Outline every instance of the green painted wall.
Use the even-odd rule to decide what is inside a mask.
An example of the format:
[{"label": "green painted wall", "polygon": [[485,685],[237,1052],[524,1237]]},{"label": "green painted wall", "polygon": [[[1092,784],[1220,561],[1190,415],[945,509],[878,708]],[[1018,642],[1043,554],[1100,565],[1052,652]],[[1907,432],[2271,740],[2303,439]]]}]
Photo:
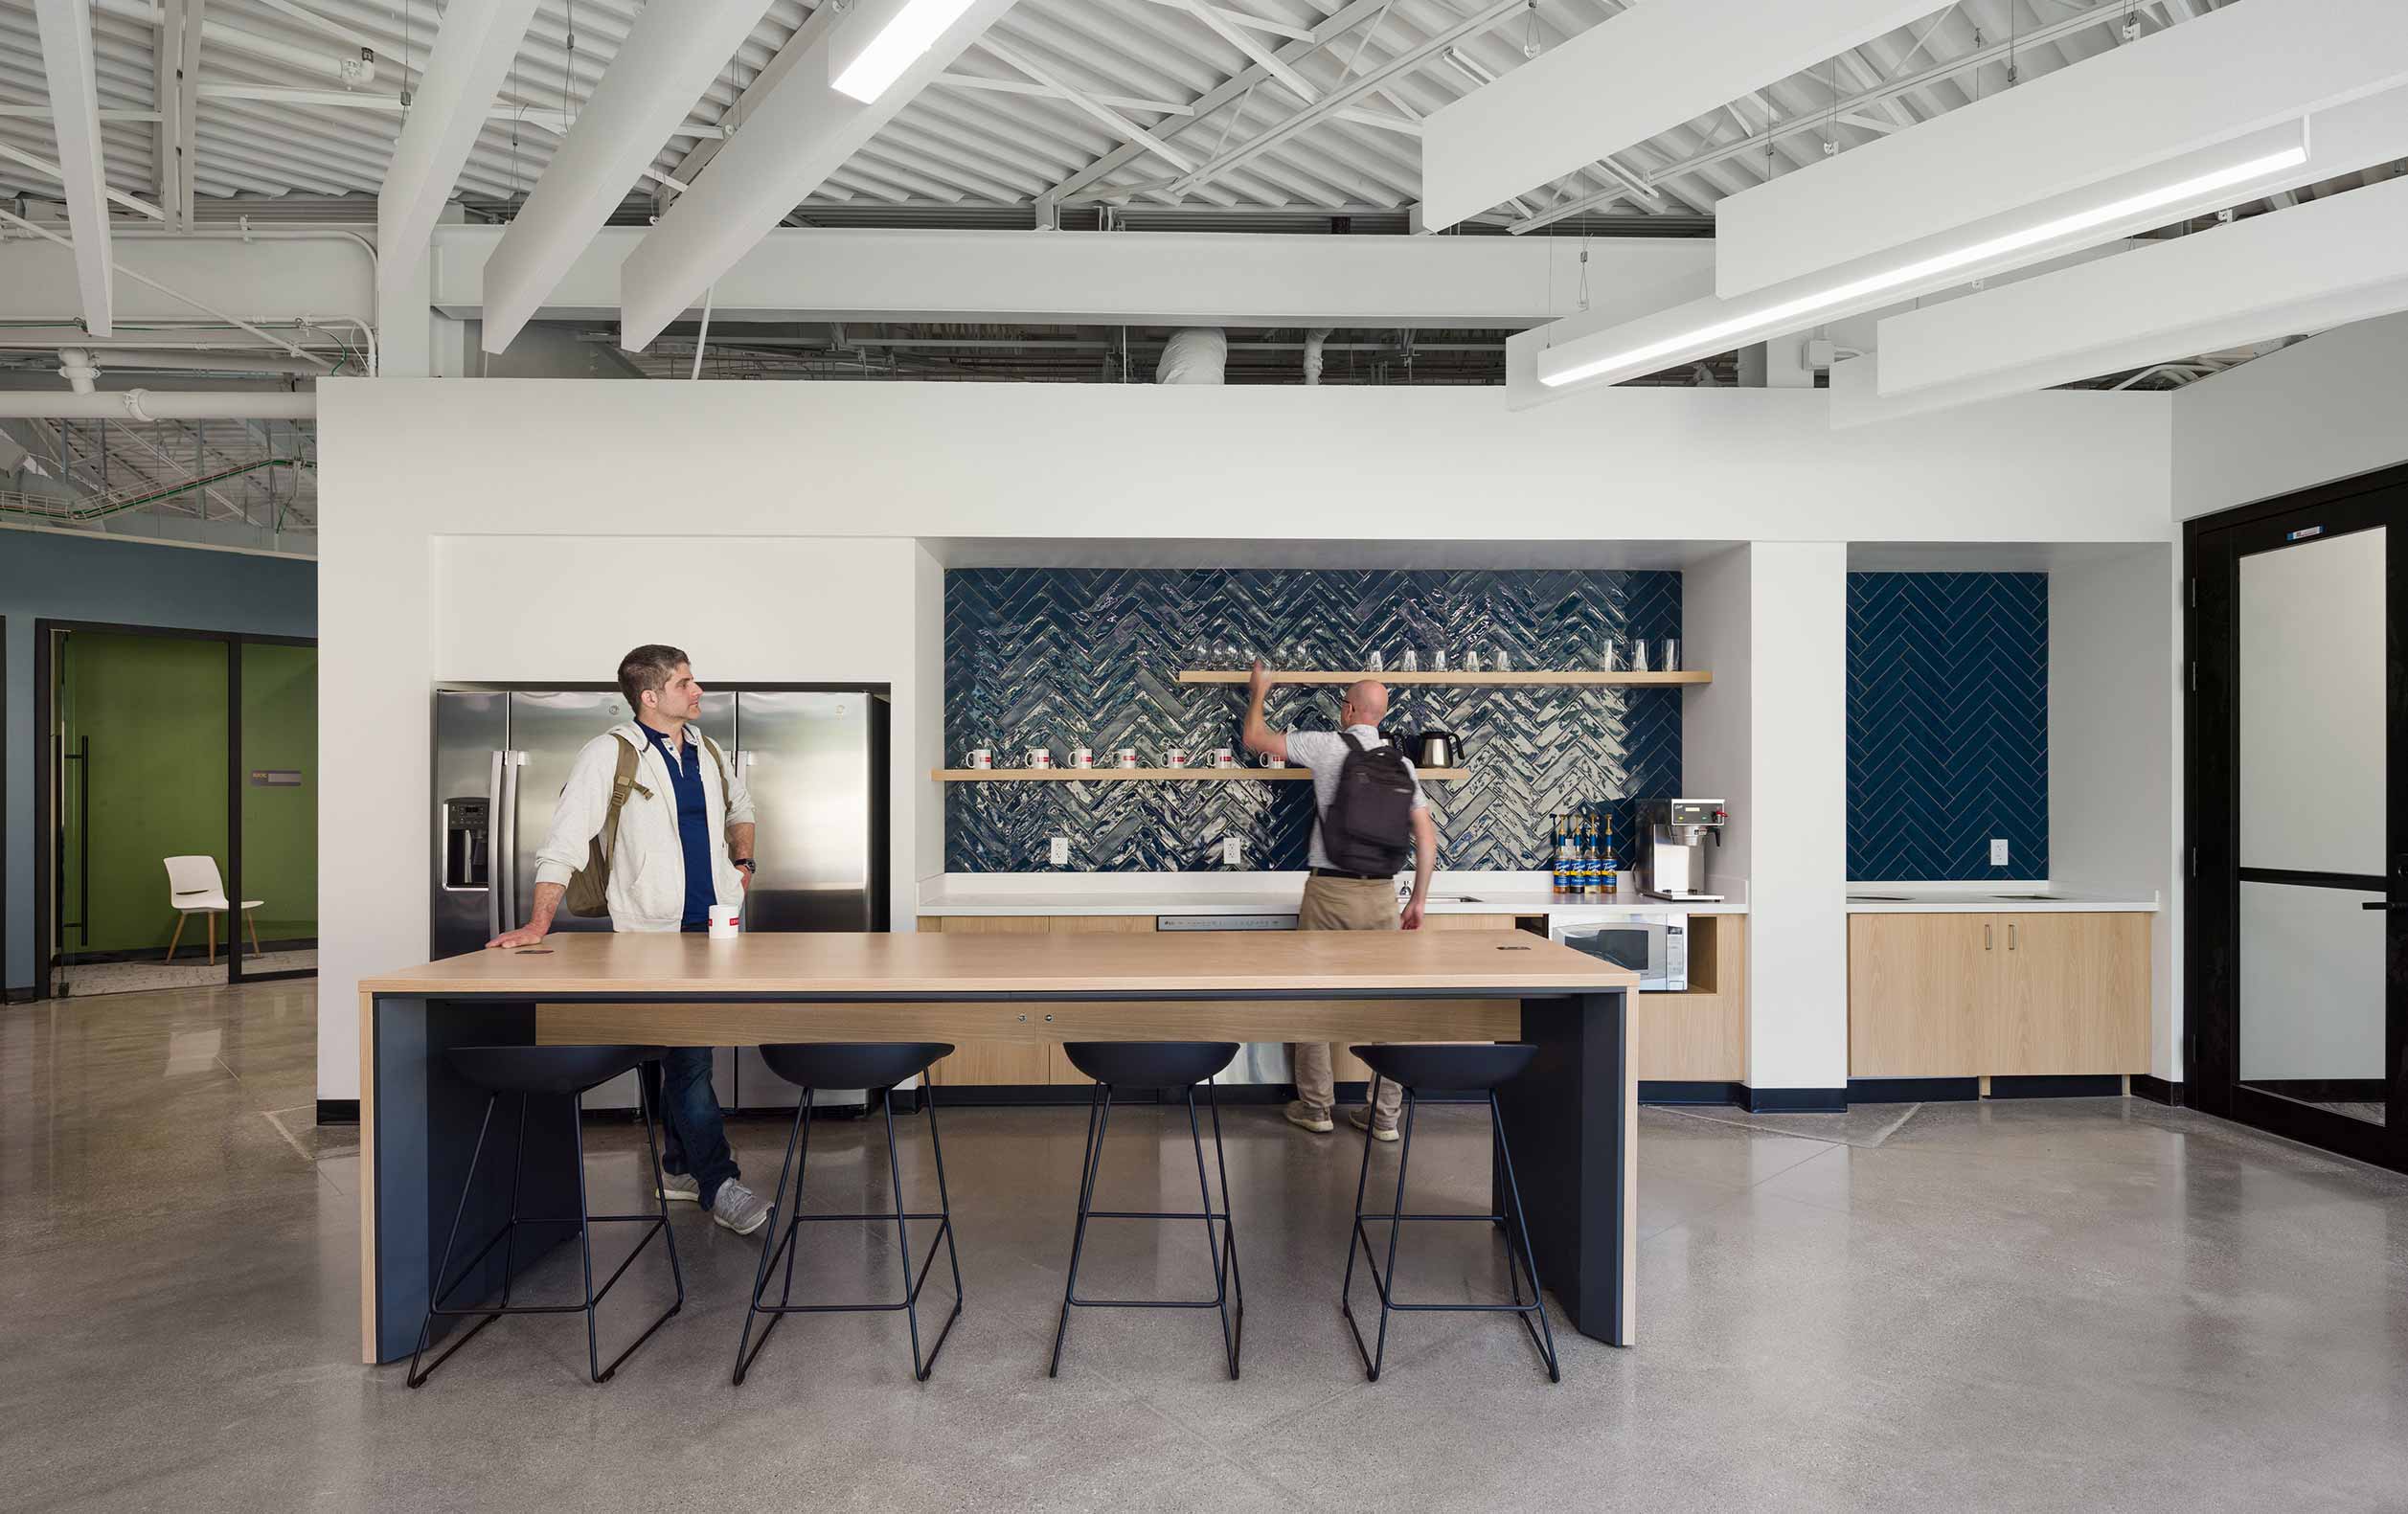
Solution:
[{"label": "green painted wall", "polygon": [[[228,697],[226,649],[223,643],[82,631],[71,633],[59,680],[67,751],[73,755],[82,737],[90,740],[88,827],[90,904],[84,930],[64,932],[65,950],[102,952],[167,946],[175,926],[163,859],[170,854],[203,854],[228,867],[226,783]],[[65,919],[78,918],[85,841],[77,829],[79,776],[69,764],[64,884]],[[204,940],[204,921],[194,919],[187,940]]]},{"label": "green painted wall", "polygon": [[[241,647],[241,694],[243,894],[263,901],[255,917],[262,942],[316,937],[317,648],[249,643]],[[261,785],[255,776],[264,770],[301,774],[298,786]]]}]

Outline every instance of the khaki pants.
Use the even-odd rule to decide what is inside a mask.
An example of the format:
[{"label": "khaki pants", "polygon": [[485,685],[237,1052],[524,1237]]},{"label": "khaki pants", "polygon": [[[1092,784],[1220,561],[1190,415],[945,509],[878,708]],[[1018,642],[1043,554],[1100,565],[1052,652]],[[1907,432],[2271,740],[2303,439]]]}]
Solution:
[{"label": "khaki pants", "polygon": [[[1400,914],[1393,885],[1386,880],[1355,880],[1313,876],[1306,879],[1298,922],[1303,930],[1398,930]],[[1334,1105],[1333,1045],[1327,1043],[1296,1043],[1290,1047],[1298,1101],[1316,1111],[1329,1111]],[[1375,1121],[1384,1128],[1396,1125],[1401,1105],[1401,1089],[1397,1083],[1382,1080],[1374,1111]]]}]

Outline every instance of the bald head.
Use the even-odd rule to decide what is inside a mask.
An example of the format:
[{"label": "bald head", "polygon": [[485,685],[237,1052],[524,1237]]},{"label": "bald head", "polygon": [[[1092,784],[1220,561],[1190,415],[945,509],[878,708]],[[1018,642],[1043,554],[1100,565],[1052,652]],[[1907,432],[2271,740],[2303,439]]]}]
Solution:
[{"label": "bald head", "polygon": [[1389,699],[1388,692],[1383,684],[1374,680],[1361,680],[1348,687],[1344,694],[1343,723],[1376,725],[1387,710]]}]

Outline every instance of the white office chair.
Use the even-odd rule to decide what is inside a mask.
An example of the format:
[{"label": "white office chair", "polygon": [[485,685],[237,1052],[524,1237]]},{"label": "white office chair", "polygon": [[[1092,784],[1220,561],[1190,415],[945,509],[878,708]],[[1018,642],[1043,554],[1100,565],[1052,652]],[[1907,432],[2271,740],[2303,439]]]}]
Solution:
[{"label": "white office chair", "polygon": [[[179,919],[166,959],[171,961],[191,913],[203,913],[207,917],[210,965],[214,965],[216,938],[216,918],[232,908],[220,871],[212,856],[169,856],[163,859],[170,884],[170,906],[179,912]],[[255,957],[261,955],[254,917],[250,913],[264,904],[261,900],[244,900],[241,905],[250,932]],[[239,940],[230,924],[228,942],[230,950],[239,950]]]}]

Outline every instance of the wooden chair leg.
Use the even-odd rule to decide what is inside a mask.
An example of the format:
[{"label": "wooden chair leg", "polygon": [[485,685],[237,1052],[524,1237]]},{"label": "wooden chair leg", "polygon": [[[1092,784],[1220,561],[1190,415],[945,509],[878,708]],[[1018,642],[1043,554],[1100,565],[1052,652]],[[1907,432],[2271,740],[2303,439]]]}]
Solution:
[{"label": "wooden chair leg", "polygon": [[245,921],[249,929],[255,959],[262,955],[257,932],[255,912],[245,911]]},{"label": "wooden chair leg", "polygon": [[216,912],[205,912],[208,928],[209,964],[214,967],[215,960],[216,938],[215,923],[216,919]]},{"label": "wooden chair leg", "polygon": [[180,941],[181,933],[190,917],[188,913],[179,913],[178,920],[165,960],[170,963]]}]

